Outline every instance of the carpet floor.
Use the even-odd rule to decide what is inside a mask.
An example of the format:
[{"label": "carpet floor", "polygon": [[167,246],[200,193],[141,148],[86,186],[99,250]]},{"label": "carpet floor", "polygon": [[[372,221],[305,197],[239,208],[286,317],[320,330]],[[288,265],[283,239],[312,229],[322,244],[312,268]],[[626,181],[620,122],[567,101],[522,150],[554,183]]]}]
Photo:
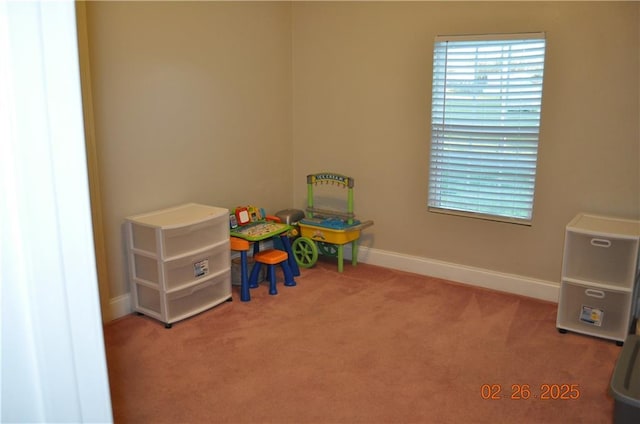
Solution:
[{"label": "carpet floor", "polygon": [[267,283],[251,291],[251,302],[239,302],[239,288],[234,286],[234,299],[165,329],[163,324],[148,317],[133,314],[104,325],[104,333],[115,423],[580,423],[612,423],[614,402],[607,391],[615,362],[621,350],[614,342],[570,333],[561,335],[555,328],[556,304],[365,264],[345,265],[344,273],[338,273],[335,261],[320,259],[312,269],[303,269],[295,287],[278,286],[279,295],[269,297]]}]

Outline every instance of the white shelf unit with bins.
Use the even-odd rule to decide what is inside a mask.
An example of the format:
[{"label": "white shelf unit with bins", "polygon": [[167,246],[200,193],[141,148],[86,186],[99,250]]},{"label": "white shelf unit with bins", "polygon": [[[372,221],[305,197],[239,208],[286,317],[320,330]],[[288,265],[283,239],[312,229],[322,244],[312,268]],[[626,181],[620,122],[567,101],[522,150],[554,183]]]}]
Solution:
[{"label": "white shelf unit with bins", "polygon": [[640,242],[640,221],[615,218],[581,213],[576,216],[566,227],[562,271],[562,277],[558,307],[556,327],[562,333],[569,331],[616,341],[621,346],[630,332],[636,313],[638,290]]},{"label": "white shelf unit with bins", "polygon": [[192,316],[231,299],[231,268],[229,238],[228,209],[192,203],[183,205],[129,217],[125,220],[129,269],[133,307],[136,312],[150,316],[164,323],[168,329],[176,322]]}]

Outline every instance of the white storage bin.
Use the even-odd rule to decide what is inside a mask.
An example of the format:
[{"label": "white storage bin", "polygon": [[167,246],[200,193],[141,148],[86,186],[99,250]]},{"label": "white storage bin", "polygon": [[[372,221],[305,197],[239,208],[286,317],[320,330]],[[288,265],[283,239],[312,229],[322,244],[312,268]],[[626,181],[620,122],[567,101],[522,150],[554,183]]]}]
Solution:
[{"label": "white storage bin", "polygon": [[134,310],[153,317],[165,323],[169,328],[173,322],[203,311],[231,298],[231,281],[228,209],[191,203],[154,212],[134,216],[126,218],[128,260]]},{"label": "white storage bin", "polygon": [[620,341],[624,341],[629,331],[629,317],[632,306],[633,292],[625,291],[606,290],[590,286],[571,283],[565,281],[561,287],[560,300],[563,306],[558,315],[557,324],[558,328]]},{"label": "white storage bin", "polygon": [[566,227],[561,285],[556,326],[560,332],[572,331],[614,340],[621,346],[629,332],[637,309],[637,284],[640,249],[640,221],[579,213]]},{"label": "white storage bin", "polygon": [[231,297],[230,276],[230,270],[223,274],[196,285],[172,292],[167,294],[167,315],[169,323],[174,322],[201,312],[214,306],[226,300]]},{"label": "white storage bin", "polygon": [[629,287],[637,274],[637,268],[638,240],[612,236],[596,235],[580,233],[569,231],[566,237],[567,260],[564,264],[564,277],[571,279],[623,287]]}]

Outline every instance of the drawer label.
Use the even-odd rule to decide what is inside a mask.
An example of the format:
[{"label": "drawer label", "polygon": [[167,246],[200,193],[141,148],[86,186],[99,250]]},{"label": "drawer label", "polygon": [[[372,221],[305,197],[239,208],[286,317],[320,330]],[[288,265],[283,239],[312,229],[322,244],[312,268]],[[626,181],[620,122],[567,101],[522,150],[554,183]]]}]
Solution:
[{"label": "drawer label", "polygon": [[194,268],[194,275],[197,279],[197,277],[201,277],[208,274],[209,272],[209,261],[208,259],[204,259],[193,264]]},{"label": "drawer label", "polygon": [[596,326],[601,327],[604,311],[601,309],[590,307],[591,306],[582,305],[580,317],[580,321],[589,324]]}]

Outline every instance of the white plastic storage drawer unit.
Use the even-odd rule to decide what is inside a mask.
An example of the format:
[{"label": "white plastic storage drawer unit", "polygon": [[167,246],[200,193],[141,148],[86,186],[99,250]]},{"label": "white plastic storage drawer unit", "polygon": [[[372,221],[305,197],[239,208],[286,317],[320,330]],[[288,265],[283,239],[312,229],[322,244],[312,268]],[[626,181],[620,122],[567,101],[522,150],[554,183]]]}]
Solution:
[{"label": "white plastic storage drawer unit", "polygon": [[192,203],[134,216],[126,218],[128,260],[134,310],[153,317],[165,323],[167,329],[175,322],[201,312],[231,298],[231,282],[228,213],[228,209]]},{"label": "white plastic storage drawer unit", "polygon": [[563,305],[558,316],[558,321],[562,328],[575,332],[620,341],[624,341],[629,333],[629,319],[632,309],[632,293],[628,291],[619,291],[597,288],[587,285],[581,285],[568,282],[563,282],[561,289],[561,296]]},{"label": "white plastic storage drawer unit", "polygon": [[579,214],[566,226],[561,285],[556,326],[560,332],[571,331],[614,340],[619,344],[623,343],[630,331],[636,312],[637,303],[640,244],[640,221],[615,218],[584,214]]}]

